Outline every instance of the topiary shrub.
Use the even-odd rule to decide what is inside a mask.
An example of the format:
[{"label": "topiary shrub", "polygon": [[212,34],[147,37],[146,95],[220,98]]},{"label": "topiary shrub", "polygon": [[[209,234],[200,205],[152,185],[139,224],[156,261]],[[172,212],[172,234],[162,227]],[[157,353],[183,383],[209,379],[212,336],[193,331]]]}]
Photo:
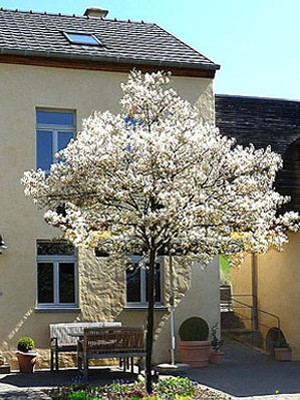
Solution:
[{"label": "topiary shrub", "polygon": [[19,340],[17,344],[17,349],[22,352],[26,353],[31,351],[34,350],[35,346],[35,344],[34,340],[30,337],[24,337],[20,339]]},{"label": "topiary shrub", "polygon": [[184,321],[181,325],[179,329],[179,335],[181,340],[184,341],[205,341],[208,339],[209,333],[209,327],[206,321],[203,319],[199,317],[191,317]]}]

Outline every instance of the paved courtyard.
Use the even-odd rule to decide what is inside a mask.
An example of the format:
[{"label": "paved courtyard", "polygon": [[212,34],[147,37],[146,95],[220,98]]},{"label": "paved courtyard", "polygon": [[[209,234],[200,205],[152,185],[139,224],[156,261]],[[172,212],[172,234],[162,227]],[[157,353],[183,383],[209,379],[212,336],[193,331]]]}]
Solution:
[{"label": "paved courtyard", "polygon": [[[249,397],[256,396],[274,400],[300,400],[300,362],[277,362],[267,356],[245,346],[235,343],[231,343],[224,346],[225,357],[223,365],[209,365],[208,367],[188,370],[186,375],[204,385],[219,390],[235,397]],[[31,375],[16,373],[5,375],[0,375],[0,399],[25,400],[31,399],[44,400],[48,398],[38,391],[42,388],[69,385],[78,375],[76,368],[59,372],[37,371]],[[137,378],[136,374],[117,372],[104,368],[92,370],[89,379],[91,384],[106,384],[118,379],[132,382]]]},{"label": "paved courtyard", "polygon": [[[187,374],[190,378],[210,387],[217,389],[237,397],[275,395],[277,391],[282,394],[293,394],[293,398],[300,398],[300,362],[279,362],[261,353],[246,346],[235,343],[231,343],[224,346],[225,357],[223,365],[211,365],[205,368],[197,369],[190,369]],[[297,392],[299,396],[294,396]]]}]

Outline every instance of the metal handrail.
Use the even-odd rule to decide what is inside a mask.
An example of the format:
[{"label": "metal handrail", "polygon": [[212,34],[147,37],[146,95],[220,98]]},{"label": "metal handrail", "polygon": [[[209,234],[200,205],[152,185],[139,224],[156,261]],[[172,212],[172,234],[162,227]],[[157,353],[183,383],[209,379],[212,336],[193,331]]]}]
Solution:
[{"label": "metal handrail", "polygon": [[[276,319],[277,325],[277,327],[280,331],[280,320],[278,316],[274,314],[264,310],[257,308],[252,305],[247,304],[236,299],[232,298],[232,302],[233,301],[243,306],[242,308],[248,308],[255,311],[260,312],[266,315],[268,315]],[[250,295],[246,294],[245,295],[241,294],[242,295],[238,294],[239,295],[233,295],[230,297],[239,296],[249,296],[254,297],[254,295]],[[259,322],[257,323],[261,325],[262,325],[265,326]],[[252,321],[252,316],[251,319]],[[266,327],[268,327],[267,325]]]}]

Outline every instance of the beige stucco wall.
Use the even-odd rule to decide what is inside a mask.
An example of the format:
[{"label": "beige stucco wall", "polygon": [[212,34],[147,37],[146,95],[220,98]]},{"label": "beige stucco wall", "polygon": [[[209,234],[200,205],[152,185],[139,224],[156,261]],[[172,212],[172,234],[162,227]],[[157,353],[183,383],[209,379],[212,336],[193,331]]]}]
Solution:
[{"label": "beige stucco wall", "polygon": [[[44,222],[41,212],[37,212],[30,199],[25,198],[20,181],[24,171],[35,167],[35,107],[63,108],[76,111],[77,129],[80,130],[82,119],[90,115],[94,109],[119,111],[120,83],[126,81],[127,74],[120,73],[52,68],[4,64],[0,64],[0,84],[1,92],[0,125],[1,144],[0,149],[1,171],[1,188],[0,201],[2,210],[0,222],[0,230],[9,248],[0,258],[0,347],[11,361],[17,340],[24,335],[31,335],[35,340],[40,353],[39,365],[44,365],[48,360],[49,336],[48,329],[49,323],[82,320],[120,320],[126,324],[138,324],[145,323],[145,311],[135,311],[124,310],[125,294],[124,271],[110,264],[109,261],[97,260],[91,252],[79,253],[78,261],[81,313],[39,313],[35,312],[36,296],[36,262],[35,247],[36,239],[49,239],[59,234]],[[211,324],[218,320],[218,270],[216,262],[205,271],[194,268],[191,288],[190,273],[179,268],[176,279],[180,302],[176,312],[176,324],[189,315],[203,315]],[[198,106],[204,118],[209,121],[214,121],[213,83],[211,79],[172,77],[172,84],[182,96]],[[161,361],[167,357],[168,328],[162,324],[168,321],[168,312],[157,311],[155,317],[161,333],[155,345],[156,359]],[[186,291],[186,297],[181,299]]]},{"label": "beige stucco wall", "polygon": [[[300,233],[293,234],[289,234],[289,242],[281,253],[273,250],[264,255],[258,256],[258,307],[276,315],[280,318],[281,329],[286,339],[290,344],[292,348],[293,359],[300,359],[300,341],[299,337],[300,325],[300,311],[299,307],[300,297],[300,273],[299,269],[300,251]],[[234,270],[232,274],[233,287],[235,292],[242,292],[243,290],[251,288],[251,271],[250,256],[247,257],[246,263],[239,268]],[[260,322],[269,327],[276,327],[276,320],[269,316],[265,316],[261,313],[259,313]],[[265,338],[268,329],[263,327],[262,332]]]}]

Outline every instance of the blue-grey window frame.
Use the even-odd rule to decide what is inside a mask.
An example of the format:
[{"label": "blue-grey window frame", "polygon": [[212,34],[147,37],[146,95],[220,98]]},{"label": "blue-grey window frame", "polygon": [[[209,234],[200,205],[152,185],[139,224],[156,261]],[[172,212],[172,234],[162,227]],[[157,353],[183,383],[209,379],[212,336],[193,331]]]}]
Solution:
[{"label": "blue-grey window frame", "polygon": [[[73,132],[73,138],[75,138],[76,132],[76,114],[75,110],[65,109],[48,108],[40,107],[36,107],[35,112],[36,130],[35,128],[36,136],[36,149],[35,164],[37,169],[38,167],[37,163],[38,159],[37,136],[38,131],[52,131],[52,163],[59,161],[55,158],[58,148],[58,132]],[[57,113],[64,113],[73,114],[73,121],[74,121],[73,125],[46,124],[38,123],[37,120],[37,114],[39,111],[43,111]],[[45,170],[45,174],[50,174],[50,170]]]}]

